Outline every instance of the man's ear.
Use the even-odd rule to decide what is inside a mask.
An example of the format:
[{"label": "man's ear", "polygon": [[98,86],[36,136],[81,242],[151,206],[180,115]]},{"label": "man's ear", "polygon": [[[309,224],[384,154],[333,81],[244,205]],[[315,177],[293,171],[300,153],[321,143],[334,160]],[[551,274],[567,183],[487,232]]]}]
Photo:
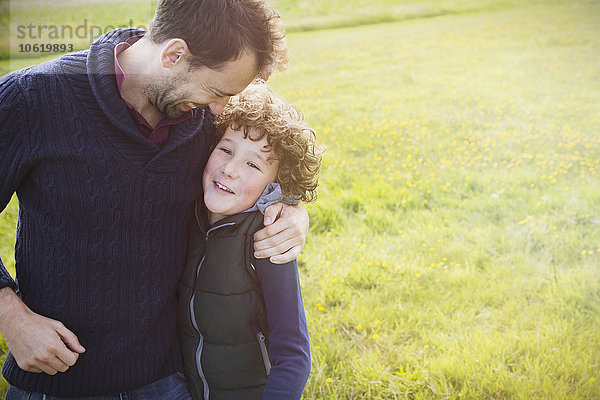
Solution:
[{"label": "man's ear", "polygon": [[189,52],[189,49],[186,42],[182,39],[177,38],[169,40],[164,44],[160,55],[161,57],[161,65],[165,68],[170,68],[180,63]]}]

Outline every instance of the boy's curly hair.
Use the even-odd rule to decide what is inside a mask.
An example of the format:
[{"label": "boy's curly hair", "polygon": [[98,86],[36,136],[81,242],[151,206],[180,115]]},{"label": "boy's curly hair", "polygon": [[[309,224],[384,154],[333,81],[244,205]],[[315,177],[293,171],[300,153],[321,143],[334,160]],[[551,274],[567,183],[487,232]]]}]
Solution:
[{"label": "boy's curly hair", "polygon": [[[217,115],[215,119],[215,134],[213,148],[219,142],[229,126],[235,131],[243,129],[244,137],[256,141],[260,140],[266,135],[273,158],[279,161],[277,180],[281,187],[284,195],[291,196],[306,202],[313,202],[317,196],[318,176],[322,157],[325,147],[317,144],[315,131],[304,122],[302,113],[293,105],[287,102],[279,96],[262,80],[256,80],[239,94],[231,98],[228,104],[221,114]],[[251,129],[255,129],[252,136],[248,136]]]}]

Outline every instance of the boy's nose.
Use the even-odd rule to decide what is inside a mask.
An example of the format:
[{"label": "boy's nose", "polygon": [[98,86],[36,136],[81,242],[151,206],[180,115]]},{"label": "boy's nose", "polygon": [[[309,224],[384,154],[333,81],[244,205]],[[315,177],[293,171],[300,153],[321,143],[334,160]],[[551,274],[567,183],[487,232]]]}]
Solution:
[{"label": "boy's nose", "polygon": [[238,174],[237,173],[237,168],[234,162],[230,161],[225,163],[224,164],[222,169],[224,174],[229,177],[232,178],[236,178]]}]

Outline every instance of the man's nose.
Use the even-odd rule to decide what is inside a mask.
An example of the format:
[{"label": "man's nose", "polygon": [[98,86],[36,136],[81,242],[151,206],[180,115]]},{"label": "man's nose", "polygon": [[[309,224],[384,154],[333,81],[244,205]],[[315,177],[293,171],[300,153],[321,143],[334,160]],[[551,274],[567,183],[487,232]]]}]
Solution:
[{"label": "man's nose", "polygon": [[217,101],[209,103],[208,105],[213,114],[218,115],[222,112],[224,108],[228,103],[231,97],[227,96],[223,96],[225,97],[222,97]]}]

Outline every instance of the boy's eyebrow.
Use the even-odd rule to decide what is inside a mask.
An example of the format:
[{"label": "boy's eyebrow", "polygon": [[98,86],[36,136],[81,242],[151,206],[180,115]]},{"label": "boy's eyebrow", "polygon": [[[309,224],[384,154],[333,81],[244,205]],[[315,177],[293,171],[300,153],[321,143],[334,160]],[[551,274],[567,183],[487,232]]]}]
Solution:
[{"label": "boy's eyebrow", "polygon": [[267,158],[266,158],[261,154],[259,152],[255,152],[256,157],[260,159],[263,163],[267,164]]},{"label": "boy's eyebrow", "polygon": [[[269,162],[269,157],[267,157],[262,154],[258,152],[255,152],[256,157],[262,161],[263,163],[268,164]],[[264,150],[261,152],[266,153],[270,153],[270,150]],[[265,147],[267,147],[266,145]]]}]

